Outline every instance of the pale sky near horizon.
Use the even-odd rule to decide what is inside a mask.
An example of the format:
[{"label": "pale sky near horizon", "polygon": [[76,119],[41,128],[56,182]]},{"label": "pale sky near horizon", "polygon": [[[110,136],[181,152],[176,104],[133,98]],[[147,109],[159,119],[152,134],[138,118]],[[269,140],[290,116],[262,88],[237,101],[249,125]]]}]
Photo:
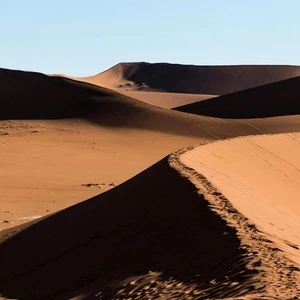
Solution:
[{"label": "pale sky near horizon", "polygon": [[163,62],[204,65],[269,64],[279,64],[300,65],[300,0],[294,0],[187,0],[183,1],[173,0],[116,0],[87,0],[83,1],[57,0],[48,1],[44,0],[0,0],[0,67],[5,68],[37,71],[45,73],[62,73],[74,76],[84,76],[93,75],[107,69],[120,62],[144,61],[151,62]]}]

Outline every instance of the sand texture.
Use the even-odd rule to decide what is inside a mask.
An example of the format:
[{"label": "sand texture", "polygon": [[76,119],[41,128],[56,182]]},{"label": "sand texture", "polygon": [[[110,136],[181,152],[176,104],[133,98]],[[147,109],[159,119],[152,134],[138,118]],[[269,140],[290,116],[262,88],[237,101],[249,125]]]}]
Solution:
[{"label": "sand texture", "polygon": [[298,299],[300,295],[300,206],[299,202],[300,170],[299,150],[300,145],[299,84],[300,66],[226,66],[214,67],[186,66],[171,64],[122,63],[98,75],[78,80],[62,76],[49,76],[39,73],[0,69],[0,298],[25,300],[108,299]]}]

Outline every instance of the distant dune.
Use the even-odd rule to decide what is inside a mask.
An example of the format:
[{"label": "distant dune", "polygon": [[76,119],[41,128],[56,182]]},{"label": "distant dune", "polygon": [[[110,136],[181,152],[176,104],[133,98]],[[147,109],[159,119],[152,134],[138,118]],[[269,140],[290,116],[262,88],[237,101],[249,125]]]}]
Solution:
[{"label": "distant dune", "polygon": [[226,95],[211,99],[190,104],[175,108],[175,110],[194,114],[210,116],[222,118],[258,118],[300,114],[300,76],[297,77],[266,85]]},{"label": "distant dune", "polygon": [[298,76],[300,76],[300,66],[243,65],[237,66],[203,66],[185,65],[162,63],[149,63],[141,62],[139,63],[120,63],[104,72],[90,77],[77,78],[77,80],[85,81],[93,84],[113,89],[126,90],[132,90],[154,91],[178,93],[200,94],[219,95],[231,93],[241,90],[274,82]]},{"label": "distant dune", "polygon": [[4,120],[11,119],[51,119],[74,118],[83,118],[95,122],[104,126],[123,127],[130,127],[142,129],[156,130],[176,134],[198,135],[197,131],[199,127],[196,122],[200,120],[200,117],[192,116],[178,112],[168,110],[164,110],[129,97],[108,89],[62,77],[47,76],[43,74],[31,72],[25,72],[2,69],[0,69],[1,98],[0,105],[0,119]]}]

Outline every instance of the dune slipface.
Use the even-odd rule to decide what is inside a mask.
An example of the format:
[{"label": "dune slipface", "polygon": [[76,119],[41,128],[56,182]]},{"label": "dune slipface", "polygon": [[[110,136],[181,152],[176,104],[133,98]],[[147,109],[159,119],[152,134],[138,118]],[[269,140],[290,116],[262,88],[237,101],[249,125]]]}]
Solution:
[{"label": "dune slipface", "polygon": [[150,104],[167,108],[172,108],[185,105],[214,97],[214,96],[226,94],[294,77],[300,75],[300,67],[298,66],[243,65],[237,66],[205,66],[185,65],[161,63],[150,64],[150,63],[141,62],[139,63],[121,63],[103,72],[93,76],[88,77],[74,78],[73,79],[109,88],[117,91],[123,94]]},{"label": "dune slipface", "polygon": [[164,110],[118,93],[108,89],[82,82],[75,81],[67,78],[48,76],[39,73],[15,71],[12,70],[0,69],[0,79],[2,96],[0,102],[0,119],[4,120],[15,119],[53,119],[82,118],[104,126],[155,130],[172,134],[193,135],[199,135],[199,126],[202,120],[210,122],[220,122],[213,119],[194,117],[185,114]]},{"label": "dune slipface", "polygon": [[157,63],[152,64],[150,63],[141,62],[139,63],[121,63],[102,73],[90,77],[76,78],[79,80],[114,89],[155,91],[178,93],[204,94],[219,95],[226,94],[249,88],[266,84],[298,76],[300,76],[300,66],[251,65],[231,66],[203,66]]},{"label": "dune slipface", "polygon": [[235,230],[227,226],[225,222],[210,210],[203,196],[197,194],[195,187],[169,164],[177,165],[174,160],[163,159],[152,167],[121,185],[108,192],[62,211],[52,216],[21,227],[2,232],[0,250],[1,256],[0,291],[4,296],[26,299],[70,299],[80,294],[88,299],[100,295],[106,299],[123,298],[130,294],[135,297],[157,296],[162,294],[166,297],[184,298],[188,295],[209,298],[220,298],[248,294],[262,289],[255,276],[256,271],[247,268],[248,259],[245,250],[241,249]]},{"label": "dune slipface", "polygon": [[249,89],[208,100],[194,103],[175,108],[175,110],[194,114],[218,117],[221,118],[258,118],[300,114],[300,76],[297,77],[266,85]]}]

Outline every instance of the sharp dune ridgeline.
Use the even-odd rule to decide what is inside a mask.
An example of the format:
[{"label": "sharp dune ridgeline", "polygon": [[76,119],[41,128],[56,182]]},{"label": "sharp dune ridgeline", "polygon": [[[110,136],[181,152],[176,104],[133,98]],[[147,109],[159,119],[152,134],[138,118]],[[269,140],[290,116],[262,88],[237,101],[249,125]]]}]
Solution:
[{"label": "sharp dune ridgeline", "polygon": [[253,87],[262,85],[298,76],[300,76],[300,67],[298,66],[247,65],[235,66],[201,66],[158,63],[153,64],[144,62],[138,63],[120,63],[108,70],[94,76],[78,78],[79,80],[114,89],[125,89],[179,93],[196,94],[222,95]]},{"label": "sharp dune ridgeline", "polygon": [[[135,289],[134,284],[129,284],[134,278],[127,280],[131,277],[144,278],[146,282],[140,286],[136,283],[137,292],[146,293],[148,284],[157,289],[153,296],[164,293],[167,298],[172,295],[172,289],[182,296],[189,290],[196,292],[198,283],[203,289],[210,288],[206,295],[220,297],[224,294],[233,295],[246,293],[252,290],[255,280],[251,277],[257,272],[244,269],[248,261],[245,255],[245,251],[239,248],[240,243],[233,230],[222,220],[209,209],[205,200],[197,195],[195,187],[186,179],[182,178],[169,164],[167,159],[163,159],[152,167],[125,183],[106,193],[60,212],[50,217],[40,221],[17,233],[21,228],[1,233],[8,238],[0,247],[1,256],[6,258],[2,263],[0,274],[0,289],[4,296],[28,299],[70,299],[80,294],[92,297],[100,292],[107,299],[118,298],[117,292],[124,289],[128,292]],[[213,291],[212,279],[228,283],[228,289],[223,290],[220,286]],[[242,287],[230,286],[231,282],[241,282]],[[150,272],[160,273],[159,278],[149,276]],[[167,283],[171,284],[169,293],[166,287]],[[180,283],[183,285],[176,291],[176,285]],[[117,281],[126,280],[119,286]],[[126,293],[120,294],[121,298],[126,297]]]},{"label": "sharp dune ridgeline", "polygon": [[108,89],[62,77],[47,76],[39,73],[0,69],[0,81],[2,89],[2,96],[0,104],[0,119],[4,120],[15,119],[53,119],[82,118],[97,123],[104,126],[121,127],[132,127],[136,128],[163,131],[171,133],[177,133],[197,135],[196,130],[192,129],[200,118],[196,117],[191,117],[185,114],[162,109],[150,105]]},{"label": "sharp dune ridgeline", "polygon": [[300,113],[300,76],[297,77],[266,85],[245,90],[231,94],[224,95],[216,98],[190,104],[175,108],[175,110],[196,114],[224,118],[259,118],[289,115],[295,115]]},{"label": "sharp dune ridgeline", "polygon": [[292,299],[299,296],[299,284],[298,189],[299,162],[297,157],[300,127],[299,84],[300,66],[187,66],[172,64],[122,63],[98,75],[87,78],[69,78],[61,76],[49,76],[39,73],[0,69],[0,190],[0,297],[7,299],[57,299],[150,299]]},{"label": "sharp dune ridgeline", "polygon": [[230,93],[294,77],[300,75],[300,67],[298,66],[243,65],[237,66],[201,66],[158,63],[150,64],[152,63],[139,62],[141,63],[121,63],[103,72],[93,76],[88,77],[74,78],[73,79],[109,88],[117,91],[123,94],[150,104],[166,108],[172,108],[212,98],[216,96]]}]

